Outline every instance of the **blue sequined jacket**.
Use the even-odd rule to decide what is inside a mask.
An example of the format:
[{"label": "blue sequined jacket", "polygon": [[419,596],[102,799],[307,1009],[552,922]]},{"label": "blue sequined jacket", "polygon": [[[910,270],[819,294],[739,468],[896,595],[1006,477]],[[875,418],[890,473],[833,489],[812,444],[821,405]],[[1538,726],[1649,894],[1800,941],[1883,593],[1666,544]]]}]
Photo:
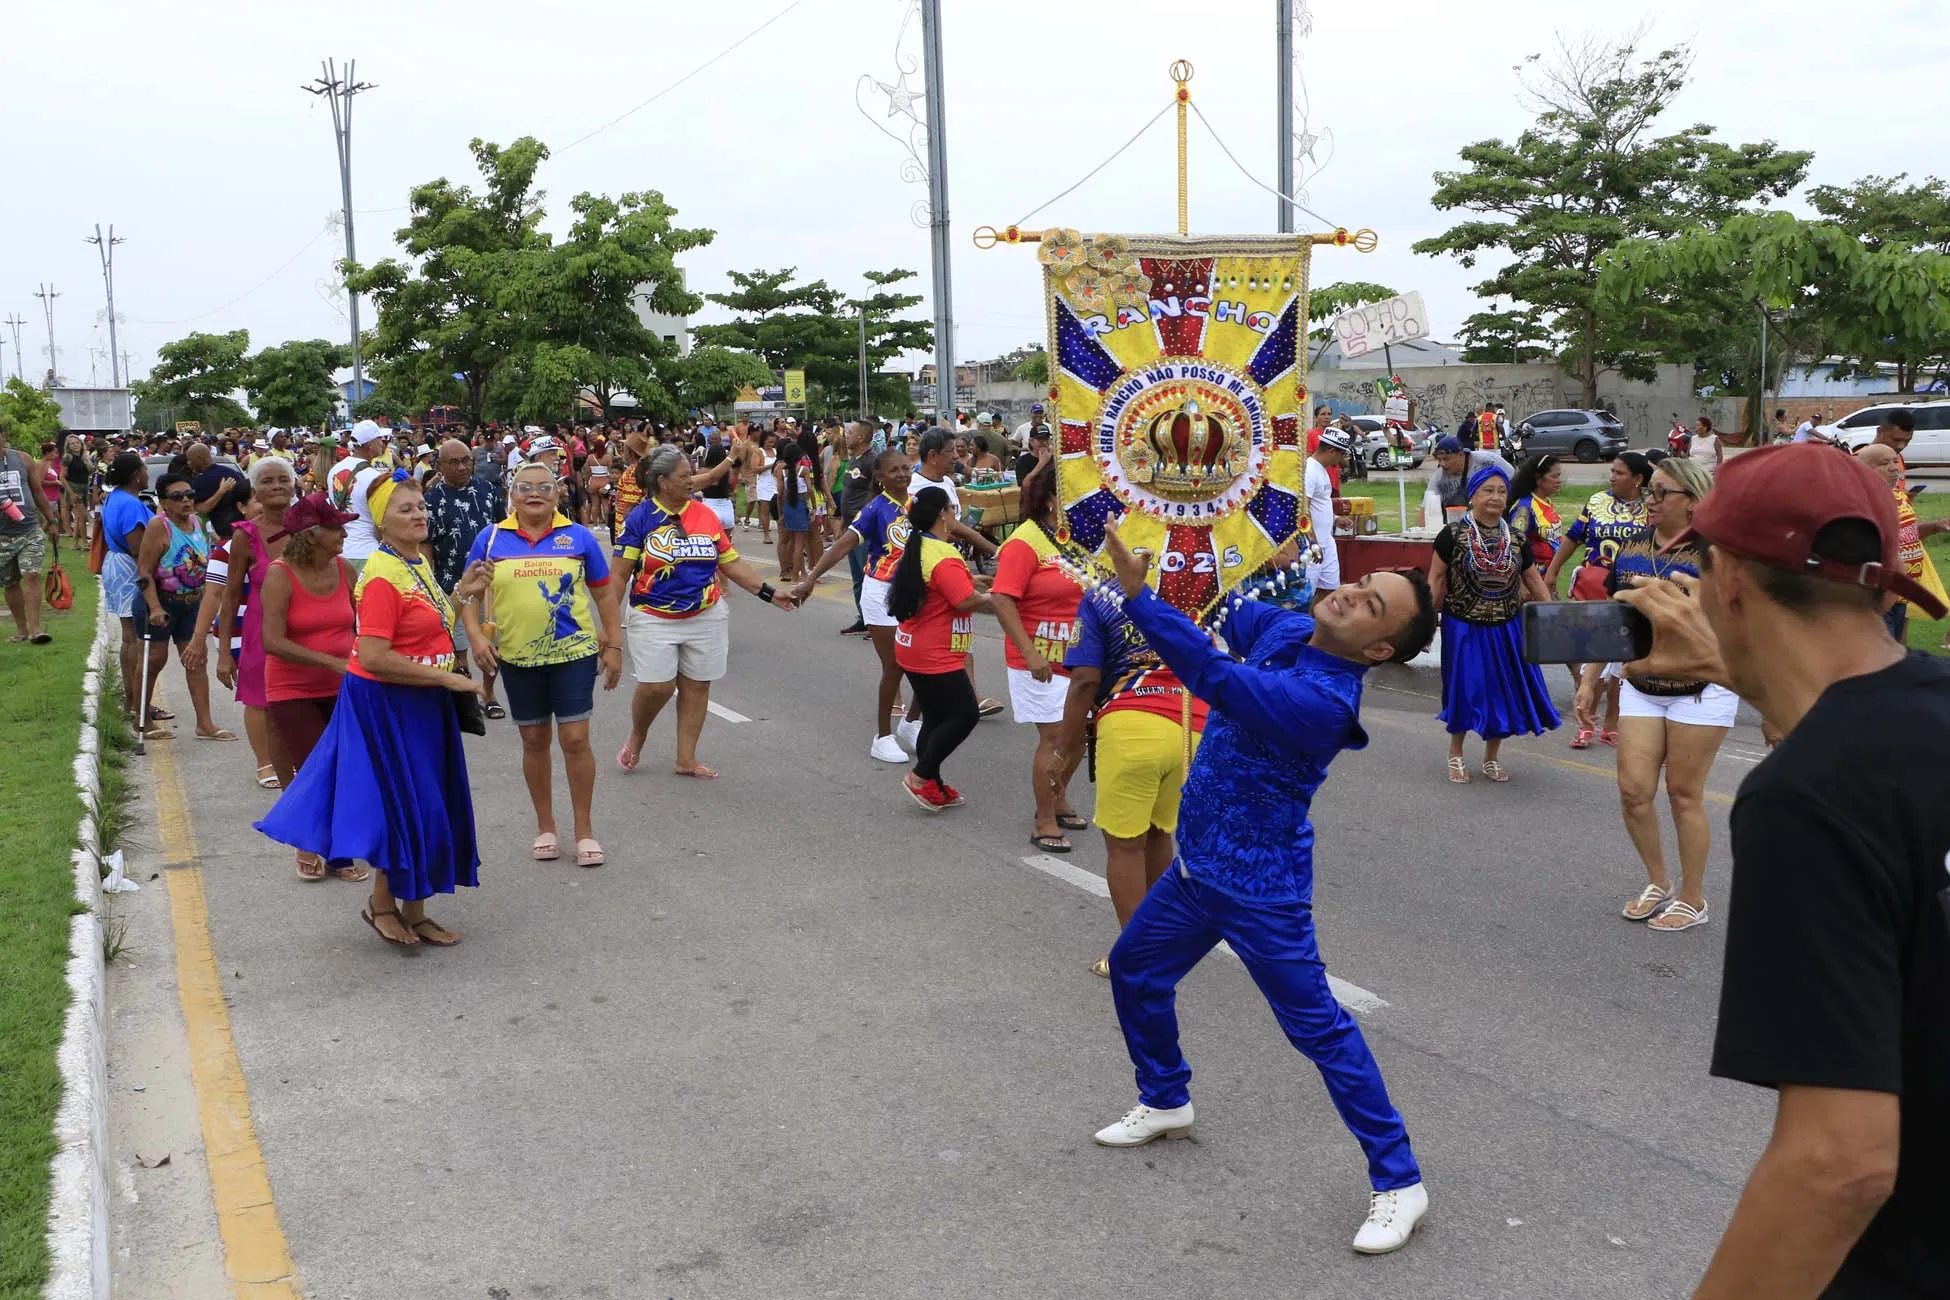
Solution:
[{"label": "blue sequined jacket", "polygon": [[1311,803],[1336,753],[1368,744],[1358,716],[1365,666],[1309,647],[1313,618],[1247,601],[1235,608],[1218,628],[1237,659],[1219,650],[1204,630],[1147,588],[1124,607],[1150,644],[1193,693],[1210,704],[1211,713],[1182,794],[1178,835],[1179,857],[1194,880],[1249,902],[1310,902],[1313,887]]}]

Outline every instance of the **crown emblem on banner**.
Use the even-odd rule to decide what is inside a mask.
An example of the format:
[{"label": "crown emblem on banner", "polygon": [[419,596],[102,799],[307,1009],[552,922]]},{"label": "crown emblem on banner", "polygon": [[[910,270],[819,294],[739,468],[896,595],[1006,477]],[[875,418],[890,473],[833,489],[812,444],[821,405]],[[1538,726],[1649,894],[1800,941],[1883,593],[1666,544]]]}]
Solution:
[{"label": "crown emblem on banner", "polygon": [[1202,400],[1196,392],[1186,391],[1182,398],[1134,428],[1123,458],[1135,480],[1162,494],[1201,497],[1230,484],[1249,460],[1249,444],[1223,406]]}]

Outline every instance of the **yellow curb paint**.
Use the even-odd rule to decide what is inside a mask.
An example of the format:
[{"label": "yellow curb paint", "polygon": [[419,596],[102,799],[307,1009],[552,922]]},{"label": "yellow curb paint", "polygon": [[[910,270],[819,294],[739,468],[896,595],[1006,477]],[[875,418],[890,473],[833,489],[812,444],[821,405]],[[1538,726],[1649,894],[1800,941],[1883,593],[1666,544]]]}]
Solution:
[{"label": "yellow curb paint", "polygon": [[197,1096],[216,1217],[234,1300],[300,1300],[294,1270],[252,1121],[248,1091],[234,1043],[220,975],[210,935],[206,900],[184,791],[169,741],[149,745],[176,952],[179,995],[189,1043],[191,1074]]}]

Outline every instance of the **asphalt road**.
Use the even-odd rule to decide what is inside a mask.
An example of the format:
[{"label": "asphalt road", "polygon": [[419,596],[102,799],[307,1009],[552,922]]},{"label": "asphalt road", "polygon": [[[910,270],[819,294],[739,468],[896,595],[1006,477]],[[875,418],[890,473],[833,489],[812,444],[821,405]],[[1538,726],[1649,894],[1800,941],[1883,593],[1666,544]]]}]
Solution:
[{"label": "asphalt road", "polygon": [[[212,931],[272,1186],[307,1298],[376,1297],[1078,1297],[1672,1297],[1697,1280],[1768,1129],[1771,1098],[1706,1076],[1718,992],[1722,927],[1655,935],[1616,916],[1643,878],[1618,820],[1608,749],[1572,754],[1562,734],[1506,747],[1513,783],[1448,785],[1432,677],[1402,670],[1372,676],[1363,709],[1374,744],[1338,761],[1316,805],[1320,942],[1332,972],[1380,1001],[1360,1017],[1424,1164],[1433,1210],[1404,1253],[1370,1260],[1347,1249],[1367,1202],[1363,1162],[1308,1063],[1288,1046],[1242,967],[1215,954],[1186,980],[1179,1001],[1200,1126],[1195,1140],[1121,1152],[1094,1147],[1089,1134],[1133,1104],[1134,1089],[1105,984],[1087,971],[1114,935],[1106,900],[1029,864],[1028,732],[1003,718],[985,722],[947,768],[970,805],[929,818],[898,790],[899,770],[867,758],[874,652],[837,631],[852,615],[842,583],[830,580],[807,609],[787,617],[735,592],[732,669],[713,699],[746,721],[711,718],[700,755],[724,774],[713,784],[670,776],[670,719],[659,723],[636,776],[616,772],[628,687],[597,702],[597,826],[611,860],[601,871],[528,860],[532,827],[510,724],[467,742],[484,857],[483,886],[432,908],[467,936],[456,950],[401,953],[360,923],[361,886],[294,880],[290,854],[249,829],[273,794],[247,796],[246,747],[174,742],[202,856]],[[1729,797],[1760,751],[1743,725],[1713,772],[1711,790]],[[976,641],[983,685],[1003,696],[1001,645],[991,625]],[[1727,892],[1723,796],[1707,892],[1717,911]],[[1091,830],[1064,863],[1100,877],[1102,843]]]}]

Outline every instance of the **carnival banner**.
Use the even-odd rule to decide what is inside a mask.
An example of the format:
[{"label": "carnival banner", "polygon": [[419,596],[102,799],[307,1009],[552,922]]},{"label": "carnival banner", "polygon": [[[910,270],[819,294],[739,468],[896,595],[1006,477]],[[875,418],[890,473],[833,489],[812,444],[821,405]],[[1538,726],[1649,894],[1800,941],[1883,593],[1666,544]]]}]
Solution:
[{"label": "carnival banner", "polygon": [[1069,521],[1070,542],[1094,555],[1103,547],[1105,523],[1114,517],[1127,543],[1151,551],[1154,587],[1173,605],[1198,617],[1254,572],[1309,522],[1302,500],[1310,243],[1309,236],[1081,235],[1073,230],[1041,231],[1038,254],[1044,268],[1052,369],[1049,392],[1058,429],[1061,495]]}]

